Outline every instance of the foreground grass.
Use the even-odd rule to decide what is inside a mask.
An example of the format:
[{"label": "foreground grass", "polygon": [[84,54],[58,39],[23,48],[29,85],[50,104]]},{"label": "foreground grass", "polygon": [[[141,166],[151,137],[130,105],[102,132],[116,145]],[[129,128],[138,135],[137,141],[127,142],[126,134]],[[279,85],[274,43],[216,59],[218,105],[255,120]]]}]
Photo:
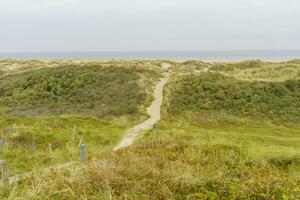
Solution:
[{"label": "foreground grass", "polygon": [[[104,149],[88,158],[84,164],[76,162],[69,168],[55,168],[51,171],[36,173],[17,184],[1,190],[0,197],[7,199],[225,199],[300,199],[300,152],[299,95],[299,78],[289,74],[281,79],[282,69],[276,71],[276,75],[269,79],[262,72],[259,77],[251,73],[244,77],[237,73],[247,70],[254,69],[259,71],[271,63],[262,63],[258,61],[249,61],[240,63],[216,64],[210,64],[194,61],[184,62],[172,68],[172,77],[165,91],[163,110],[163,119],[158,123],[158,132],[150,131],[132,147],[113,153]],[[298,61],[290,61],[294,65],[298,65]],[[209,69],[210,73],[203,73],[204,69]],[[284,64],[283,68],[290,66]]]},{"label": "foreground grass", "polygon": [[[94,152],[100,151],[104,149],[109,149],[120,140],[121,135],[131,124],[125,120],[119,119],[118,122],[100,120],[96,118],[75,116],[62,116],[60,117],[41,117],[14,119],[4,119],[0,120],[0,136],[5,142],[5,147],[0,155],[1,159],[6,160],[9,166],[10,174],[17,174],[35,169],[79,159],[79,143],[80,141],[85,144],[87,153],[85,154],[92,157]],[[73,132],[74,124],[76,127],[76,133],[75,144],[73,144]],[[36,142],[36,151],[32,152],[32,142]],[[49,148],[49,144],[51,144],[51,149]]]},{"label": "foreground grass", "polygon": [[[2,191],[2,196],[11,199],[21,197],[25,199],[299,199],[300,191],[300,152],[298,127],[290,127],[248,124],[242,124],[238,127],[226,124],[213,124],[207,123],[195,126],[183,119],[176,119],[160,122],[158,131],[155,135],[150,130],[145,138],[138,142],[134,147],[120,151],[115,154],[108,153],[88,161],[84,165],[76,164],[70,169],[55,169],[51,172],[45,173],[38,173],[7,190]],[[287,139],[286,134],[291,138]]]}]

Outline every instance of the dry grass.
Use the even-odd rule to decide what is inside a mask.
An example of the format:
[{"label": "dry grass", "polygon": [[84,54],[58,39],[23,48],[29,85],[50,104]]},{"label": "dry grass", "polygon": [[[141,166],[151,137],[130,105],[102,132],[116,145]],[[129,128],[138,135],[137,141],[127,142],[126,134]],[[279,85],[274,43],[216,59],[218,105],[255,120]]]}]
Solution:
[{"label": "dry grass", "polygon": [[[299,155],[280,157],[271,151],[263,152],[264,146],[250,136],[246,136],[252,131],[245,127],[236,132],[232,127],[223,126],[206,128],[191,125],[183,120],[169,122],[163,122],[159,124],[160,129],[156,138],[152,138],[151,132],[132,148],[119,151],[115,154],[105,152],[96,159],[92,158],[83,165],[78,163],[67,169],[58,169],[45,173],[37,173],[9,189],[2,191],[2,196],[8,199],[154,199],[278,199],[298,199],[300,194],[299,187],[299,169],[300,159]],[[256,137],[268,133],[262,127],[258,127]],[[256,144],[256,150],[250,148],[248,143]],[[219,129],[227,129],[227,134],[222,133]],[[273,130],[279,127],[270,127],[269,135]],[[270,142],[276,147],[280,147],[280,144]],[[235,139],[237,142],[231,141],[232,137],[240,137]],[[281,128],[282,131],[289,132],[288,129]],[[260,155],[256,151],[264,153],[264,155]]]},{"label": "dry grass", "polygon": [[300,63],[294,61],[286,62],[273,63],[269,62],[255,61],[248,61],[244,62],[232,64],[228,63],[217,63],[213,64],[211,71],[219,72],[225,75],[234,77],[241,80],[254,81],[282,82],[288,80],[296,80],[300,79]]}]

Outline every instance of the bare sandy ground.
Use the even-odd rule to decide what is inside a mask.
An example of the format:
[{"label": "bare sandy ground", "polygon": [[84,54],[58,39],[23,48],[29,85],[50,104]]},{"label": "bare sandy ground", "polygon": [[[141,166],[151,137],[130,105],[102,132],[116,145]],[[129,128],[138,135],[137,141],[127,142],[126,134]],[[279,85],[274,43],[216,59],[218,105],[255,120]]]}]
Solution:
[{"label": "bare sandy ground", "polygon": [[17,64],[15,63],[13,64],[4,66],[3,68],[2,66],[2,70],[7,71],[13,71],[18,69],[21,67]]},{"label": "bare sandy ground", "polygon": [[[113,149],[113,151],[116,151],[122,148],[128,147],[128,146],[132,145],[136,138],[146,130],[150,129],[161,117],[161,106],[163,99],[163,89],[169,78],[169,74],[167,73],[166,73],[156,86],[154,93],[154,100],[151,105],[147,108],[147,113],[150,117],[145,121],[141,123],[136,125],[132,128],[127,131],[124,136],[120,143],[116,145]],[[162,68],[167,69],[170,65],[168,64],[162,64]]]}]

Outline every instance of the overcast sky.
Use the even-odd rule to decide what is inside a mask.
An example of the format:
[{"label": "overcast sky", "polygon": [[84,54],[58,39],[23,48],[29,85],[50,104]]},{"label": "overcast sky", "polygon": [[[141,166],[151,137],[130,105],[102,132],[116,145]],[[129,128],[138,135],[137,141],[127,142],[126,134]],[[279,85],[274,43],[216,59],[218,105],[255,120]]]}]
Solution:
[{"label": "overcast sky", "polygon": [[300,49],[300,0],[294,0],[0,0],[0,51],[4,52],[11,51],[122,51],[127,50],[136,51],[159,50],[241,50]]}]

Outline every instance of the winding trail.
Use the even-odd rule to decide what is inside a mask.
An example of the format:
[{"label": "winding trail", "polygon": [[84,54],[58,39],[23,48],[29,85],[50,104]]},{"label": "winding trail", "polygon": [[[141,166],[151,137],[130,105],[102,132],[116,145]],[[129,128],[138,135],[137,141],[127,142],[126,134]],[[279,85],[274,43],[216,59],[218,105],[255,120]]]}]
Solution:
[{"label": "winding trail", "polygon": [[[163,99],[163,90],[166,83],[168,82],[169,78],[169,73],[165,73],[163,78],[161,78],[154,91],[154,100],[151,105],[147,108],[147,114],[151,117],[141,123],[136,125],[132,128],[127,131],[126,131],[125,135],[119,144],[116,145],[113,149],[113,151],[116,151],[122,148],[128,147],[128,146],[132,145],[136,138],[146,130],[150,129],[161,117],[161,107]],[[169,67],[165,65],[164,69]]]},{"label": "winding trail", "polygon": [[[163,90],[165,85],[168,81],[170,76],[169,73],[164,73],[164,77],[160,79],[160,80],[156,86],[154,92],[154,100],[151,105],[147,108],[147,114],[151,117],[141,123],[136,125],[132,128],[127,131],[126,132],[124,137],[119,144],[116,145],[113,149],[113,151],[116,151],[122,148],[128,147],[128,146],[132,145],[136,138],[146,130],[151,128],[161,117],[161,107],[163,99]],[[67,163],[58,165],[41,169],[39,169],[36,171],[32,171],[17,175],[9,177],[9,181],[8,182],[10,185],[15,183],[20,180],[33,175],[34,173],[39,172],[39,173],[44,172],[49,172],[54,169],[69,167],[73,164],[73,162],[69,162]],[[162,68],[167,69],[171,66],[167,63],[162,63]]]}]

